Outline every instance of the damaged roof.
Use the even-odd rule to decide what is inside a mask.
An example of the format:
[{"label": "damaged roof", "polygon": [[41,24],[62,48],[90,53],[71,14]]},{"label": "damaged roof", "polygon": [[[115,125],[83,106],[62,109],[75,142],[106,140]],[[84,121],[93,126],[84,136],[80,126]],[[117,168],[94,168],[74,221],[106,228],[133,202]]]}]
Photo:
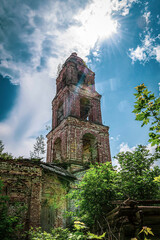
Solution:
[{"label": "damaged roof", "polygon": [[[5,167],[7,170],[9,165],[11,169],[12,165],[14,165],[18,166],[18,165],[26,167],[34,167],[32,166],[39,168],[39,167],[45,170],[47,170],[60,176],[64,178],[68,178],[70,180],[76,180],[77,178],[72,174],[62,167],[52,163],[46,163],[41,161],[37,159],[38,160],[28,159],[10,159],[6,159],[0,158],[0,163],[5,163]],[[20,168],[21,170],[24,168]],[[4,169],[4,166],[3,167]]]},{"label": "damaged roof", "polygon": [[75,180],[76,178],[76,177],[65,169],[52,163],[43,163],[41,162],[40,166],[44,169],[52,172],[62,176],[65,177],[71,178],[71,179]]}]

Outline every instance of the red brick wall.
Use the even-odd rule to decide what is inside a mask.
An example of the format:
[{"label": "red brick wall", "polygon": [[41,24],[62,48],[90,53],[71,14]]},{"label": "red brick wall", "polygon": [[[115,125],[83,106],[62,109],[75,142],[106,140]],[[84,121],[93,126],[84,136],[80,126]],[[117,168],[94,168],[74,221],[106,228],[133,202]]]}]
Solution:
[{"label": "red brick wall", "polygon": [[83,121],[73,117],[69,117],[66,119],[64,119],[58,127],[50,132],[47,137],[48,139],[48,147],[47,162],[51,162],[54,161],[53,157],[53,153],[51,150],[51,141],[53,147],[54,145],[55,140],[60,137],[62,142],[61,150],[62,152],[62,157],[65,161],[69,161],[82,162],[82,149],[83,145],[82,140],[84,134],[89,133],[96,137],[98,152],[98,156],[97,161],[102,162],[111,161],[109,146],[109,140],[108,127],[101,125],[89,122],[90,121]]},{"label": "red brick wall", "polygon": [[76,118],[80,118],[80,100],[83,96],[84,97],[90,100],[91,106],[89,117],[90,122],[98,123],[101,124],[102,122],[101,114],[100,99],[101,97],[96,91],[94,92],[84,89],[82,89],[73,85],[69,86],[67,86],[61,91],[57,94],[52,103],[52,129],[56,128],[57,126],[57,114],[58,108],[61,102],[63,102],[63,106],[64,118],[65,118],[69,116],[75,116]]},{"label": "red brick wall", "polygon": [[[95,91],[95,74],[87,67],[82,59],[78,57],[76,53],[73,53],[65,62],[56,82],[57,86],[57,93],[55,97],[52,102],[52,130],[47,136],[48,140],[47,153],[47,162],[55,161],[55,155],[54,143],[58,137],[61,139],[61,161],[73,162],[77,162],[82,163],[83,156],[83,141],[82,139],[84,134],[89,133],[93,135],[96,140],[97,156],[97,161],[102,162],[111,161],[110,152],[108,129],[108,127],[102,125],[101,108],[101,102],[100,104],[101,95]],[[57,114],[59,106],[63,101],[63,120],[57,124]],[[82,83],[78,78],[83,75],[86,75]],[[59,114],[61,120],[62,114]],[[80,101],[82,104],[81,106]]]}]

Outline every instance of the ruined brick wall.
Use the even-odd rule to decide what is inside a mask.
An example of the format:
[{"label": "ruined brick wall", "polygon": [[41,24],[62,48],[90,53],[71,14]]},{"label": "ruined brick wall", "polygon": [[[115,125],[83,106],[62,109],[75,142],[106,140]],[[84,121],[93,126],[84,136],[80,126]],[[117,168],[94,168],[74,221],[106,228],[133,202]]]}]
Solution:
[{"label": "ruined brick wall", "polygon": [[99,95],[95,90],[94,92],[87,88],[80,88],[73,85],[69,85],[71,86],[66,86],[63,90],[58,93],[52,102],[52,129],[56,128],[59,125],[57,121],[57,117],[58,109],[61,104],[63,104],[63,118],[67,118],[69,116],[74,116],[77,118],[81,118],[80,113],[80,100],[83,98],[88,99],[90,103],[90,108],[88,114],[88,120],[95,123],[102,124],[100,101],[101,95]]},{"label": "ruined brick wall", "polygon": [[52,174],[45,172],[43,172],[42,181],[42,190],[41,209],[41,226],[43,230],[48,231],[52,228],[55,227],[65,227],[66,225],[66,220],[64,216],[64,212],[66,211],[67,207],[67,203],[65,197],[66,194],[68,190],[69,184],[69,183],[59,178],[56,174]]},{"label": "ruined brick wall", "polygon": [[82,152],[83,144],[82,140],[84,135],[88,133],[89,133],[95,137],[97,144],[97,162],[102,162],[111,161],[109,144],[109,140],[108,127],[102,125],[94,124],[96,123],[91,123],[87,121],[83,121],[72,117],[68,117],[68,118],[63,120],[61,124],[58,127],[48,134],[48,152],[47,150],[48,155],[47,158],[48,162],[52,162],[55,160],[54,157],[54,143],[58,137],[59,138],[61,139],[61,151],[62,161],[64,161],[76,163],[83,164]]},{"label": "ruined brick wall", "polygon": [[11,211],[14,211],[16,206],[15,203],[19,203],[20,205],[25,207],[25,209],[22,213],[25,226],[25,230],[29,230],[30,227],[37,227],[42,226],[44,230],[48,230],[52,227],[56,227],[65,226],[65,220],[62,215],[62,214],[66,208],[66,200],[63,198],[66,193],[69,182],[65,179],[62,181],[60,177],[56,174],[50,171],[47,171],[42,168],[40,163],[36,163],[30,160],[6,160],[0,159],[0,175],[4,185],[3,191],[3,195],[9,196],[10,201],[10,205],[9,207]]},{"label": "ruined brick wall", "polygon": [[63,65],[62,69],[58,76],[56,81],[57,89],[57,93],[62,90],[65,86],[68,86],[72,84],[75,85],[83,85],[87,86],[94,91],[95,89],[95,83],[94,79],[95,77],[95,73],[90,70],[82,59],[78,57],[76,53],[72,53],[70,57],[67,59]]},{"label": "ruined brick wall", "polygon": [[13,203],[18,202],[22,205],[25,205],[26,209],[24,216],[24,221],[26,225],[25,228],[29,228],[31,226],[36,227],[40,225],[40,213],[41,207],[40,203],[41,199],[40,197],[41,189],[41,177],[42,173],[40,168],[37,166],[32,164],[27,161],[6,160],[0,159],[0,175],[4,185],[3,193],[9,196],[11,202]]}]

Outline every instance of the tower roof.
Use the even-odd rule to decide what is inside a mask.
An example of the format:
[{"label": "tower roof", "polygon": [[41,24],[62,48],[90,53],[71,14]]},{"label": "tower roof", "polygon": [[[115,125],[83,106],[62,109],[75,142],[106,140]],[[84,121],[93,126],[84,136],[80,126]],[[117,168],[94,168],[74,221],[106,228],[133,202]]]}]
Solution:
[{"label": "tower roof", "polygon": [[56,82],[57,84],[57,94],[61,88],[62,89],[67,85],[78,85],[79,87],[83,86],[92,87],[93,91],[95,82],[94,81],[95,73],[90,70],[87,66],[85,62],[79,57],[78,57],[76,52],[73,52],[63,65],[62,69],[60,72]]}]

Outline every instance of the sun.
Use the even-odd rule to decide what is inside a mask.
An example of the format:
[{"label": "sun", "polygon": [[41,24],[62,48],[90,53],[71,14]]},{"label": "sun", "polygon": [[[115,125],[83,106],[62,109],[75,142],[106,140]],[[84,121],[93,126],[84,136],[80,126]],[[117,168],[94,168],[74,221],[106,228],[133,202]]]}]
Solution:
[{"label": "sun", "polygon": [[117,21],[112,20],[110,16],[108,15],[100,15],[98,16],[92,16],[91,19],[89,19],[87,24],[86,25],[87,30],[88,34],[88,38],[93,37],[93,35],[96,35],[97,38],[104,39],[110,37],[112,34],[117,32]]},{"label": "sun", "polygon": [[87,39],[90,43],[94,43],[98,40],[103,40],[108,38],[112,35],[116,33],[118,28],[118,24],[117,20],[113,19],[112,20],[111,14],[106,8],[106,2],[102,1],[103,4],[98,3],[100,4],[95,5],[95,3],[90,5],[87,9],[83,10],[77,17],[76,15],[76,19],[80,24],[77,34],[79,35],[80,39]]}]

